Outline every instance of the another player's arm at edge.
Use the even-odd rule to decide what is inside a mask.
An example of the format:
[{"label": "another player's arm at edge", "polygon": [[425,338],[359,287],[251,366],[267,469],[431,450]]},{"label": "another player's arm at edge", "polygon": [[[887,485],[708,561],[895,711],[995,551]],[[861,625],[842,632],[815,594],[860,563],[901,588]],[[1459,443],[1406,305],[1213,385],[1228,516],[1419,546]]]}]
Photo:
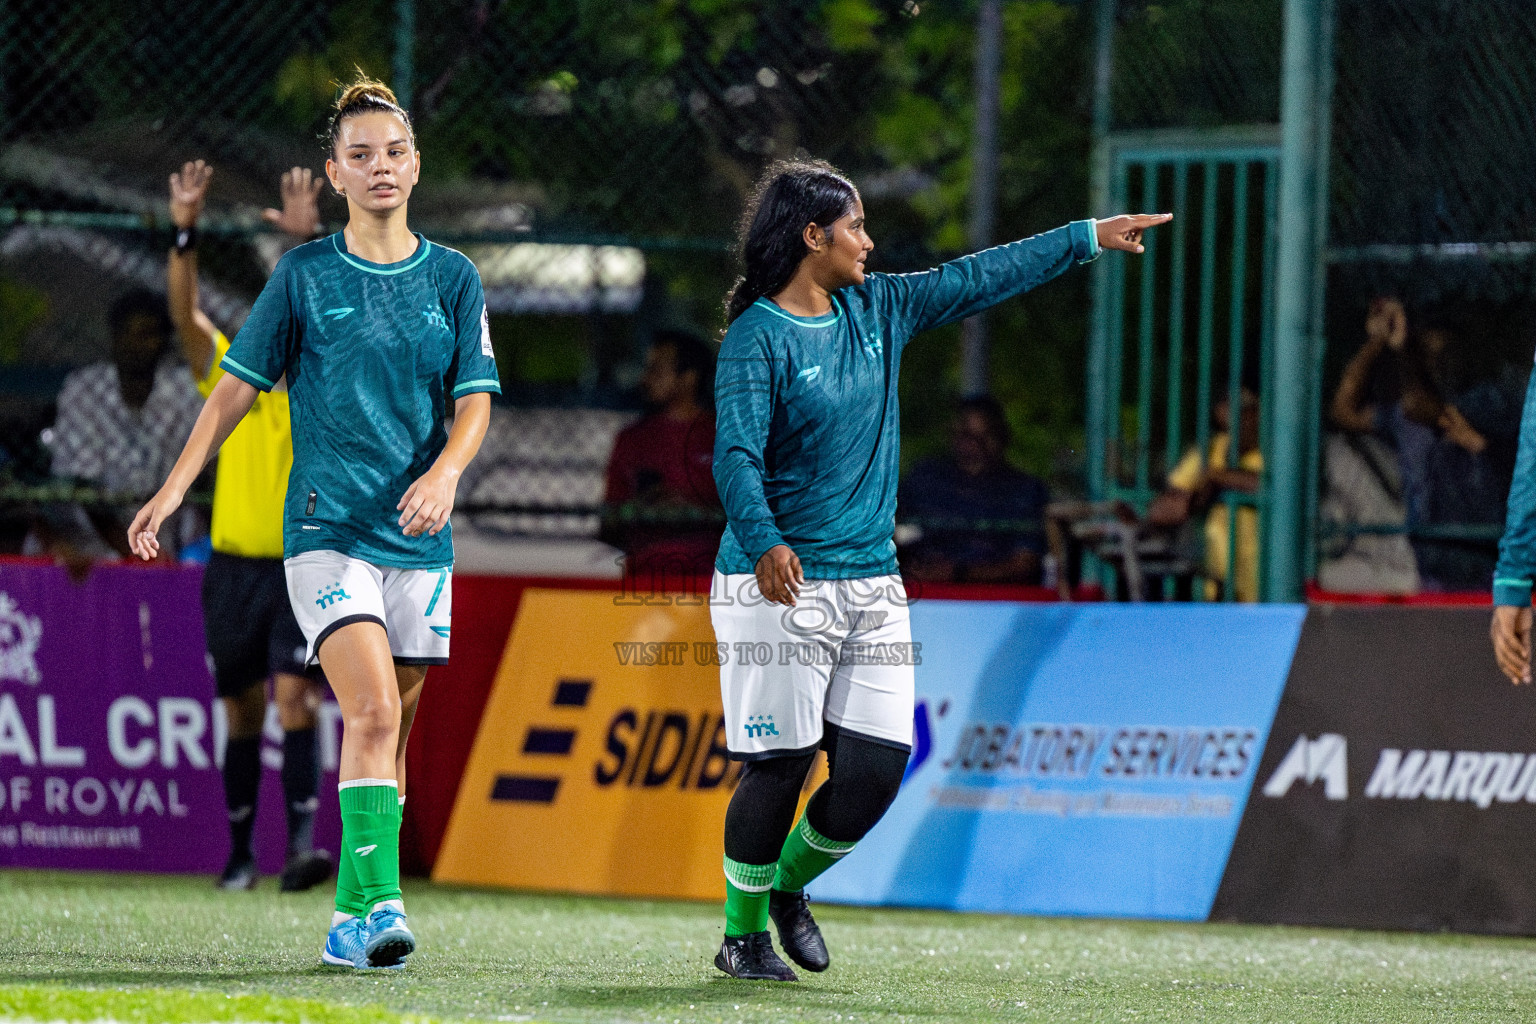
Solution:
[{"label": "another player's arm at edge", "polygon": [[1495,656],[1500,669],[1515,685],[1528,684],[1532,681],[1531,657],[1532,597],[1533,580],[1536,576],[1536,374],[1532,374],[1521,418],[1518,454],[1508,501],[1506,524],[1500,543],[1499,557],[1494,574],[1493,598],[1494,608],[1490,630]]},{"label": "another player's arm at edge", "polygon": [[228,373],[217,384],[206,401],[183,450],[167,479],[155,496],[137,513],[127,533],[131,551],[145,561],[153,559],[159,551],[157,532],[164,520],[179,508],[189,488],[254,404],[258,395],[257,388]]}]

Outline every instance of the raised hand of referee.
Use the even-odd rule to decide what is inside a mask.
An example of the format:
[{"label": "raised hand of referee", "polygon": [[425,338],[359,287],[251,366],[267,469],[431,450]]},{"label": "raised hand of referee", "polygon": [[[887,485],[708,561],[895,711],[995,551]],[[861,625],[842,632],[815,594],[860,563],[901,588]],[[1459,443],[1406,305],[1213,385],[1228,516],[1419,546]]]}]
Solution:
[{"label": "raised hand of referee", "polygon": [[1146,230],[1170,222],[1173,217],[1172,213],[1156,214],[1124,214],[1097,220],[1095,224],[1096,239],[1101,249],[1114,249],[1138,254],[1145,251],[1140,239]]},{"label": "raised hand of referee", "polygon": [[186,161],[181,171],[172,173],[169,177],[170,198],[169,205],[172,220],[178,229],[194,228],[204,207],[208,188],[214,169],[203,160]]},{"label": "raised hand of referee", "polygon": [[320,234],[321,227],[319,218],[317,197],[325,182],[324,177],[314,175],[309,168],[295,166],[281,176],[280,185],[282,209],[268,208],[263,210],[262,217],[285,233],[303,241]]}]

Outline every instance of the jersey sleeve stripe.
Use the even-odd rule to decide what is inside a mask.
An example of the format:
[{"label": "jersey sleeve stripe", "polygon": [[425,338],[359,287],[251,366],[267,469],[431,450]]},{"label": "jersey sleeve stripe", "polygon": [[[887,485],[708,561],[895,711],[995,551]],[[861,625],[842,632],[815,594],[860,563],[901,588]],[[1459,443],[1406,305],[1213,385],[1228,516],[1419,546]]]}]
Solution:
[{"label": "jersey sleeve stripe", "polygon": [[226,353],[219,365],[227,372],[264,391],[269,391],[276,386],[274,382],[240,364]]},{"label": "jersey sleeve stripe", "polygon": [[471,390],[481,391],[494,390],[500,394],[499,382],[493,379],[478,379],[459,384],[453,390],[453,394],[457,396],[464,392]]}]

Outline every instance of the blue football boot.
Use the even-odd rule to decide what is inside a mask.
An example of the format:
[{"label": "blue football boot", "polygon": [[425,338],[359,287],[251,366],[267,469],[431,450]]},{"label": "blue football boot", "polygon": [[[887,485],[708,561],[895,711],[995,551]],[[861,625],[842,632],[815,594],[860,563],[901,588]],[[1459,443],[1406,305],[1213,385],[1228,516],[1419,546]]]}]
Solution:
[{"label": "blue football boot", "polygon": [[[321,962],[327,966],[354,969],[368,969],[372,967],[367,960],[365,924],[361,918],[352,917],[331,926],[321,953]],[[391,969],[403,969],[404,963],[393,964]]]},{"label": "blue football boot", "polygon": [[406,923],[406,916],[401,907],[391,903],[378,906],[368,917],[363,927],[365,935],[365,957],[367,965],[374,967],[402,967],[404,959],[413,952],[416,946],[416,939]]}]

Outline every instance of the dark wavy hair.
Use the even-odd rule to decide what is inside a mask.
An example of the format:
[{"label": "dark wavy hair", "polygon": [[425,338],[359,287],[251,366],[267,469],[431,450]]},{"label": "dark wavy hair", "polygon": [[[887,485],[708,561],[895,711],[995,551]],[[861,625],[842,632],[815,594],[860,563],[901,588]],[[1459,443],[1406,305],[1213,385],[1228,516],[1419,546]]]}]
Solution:
[{"label": "dark wavy hair", "polygon": [[822,160],[801,159],[778,161],[769,166],[753,188],[738,229],[738,250],[745,269],[725,299],[727,323],[732,323],[760,297],[777,293],[788,283],[808,251],[801,236],[806,226],[813,223],[824,229],[851,211],[859,193],[853,184],[832,165]]}]

